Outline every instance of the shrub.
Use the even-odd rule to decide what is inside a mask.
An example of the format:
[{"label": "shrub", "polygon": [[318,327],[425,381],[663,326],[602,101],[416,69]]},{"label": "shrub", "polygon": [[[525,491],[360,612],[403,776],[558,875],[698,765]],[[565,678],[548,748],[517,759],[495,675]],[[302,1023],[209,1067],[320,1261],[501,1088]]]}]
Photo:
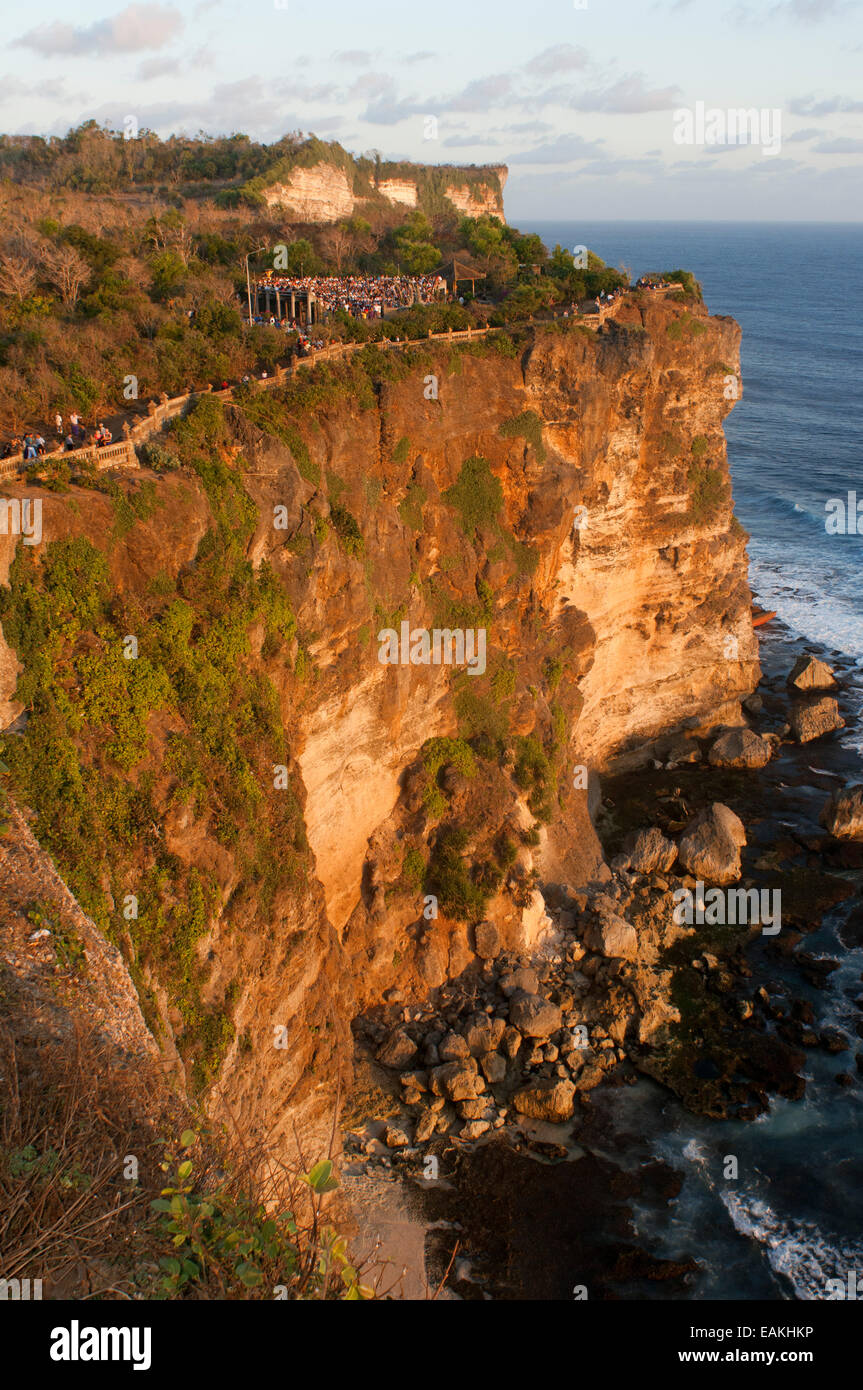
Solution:
[{"label": "shrub", "polygon": [[726,493],[726,484],[722,471],[703,463],[693,462],[688,469],[687,480],[691,498],[690,515],[695,522],[704,522],[713,518],[724,501]]},{"label": "shrub", "polygon": [[543,423],[539,415],[534,410],[528,410],[502,423],[499,429],[500,437],[522,437],[533,446],[538,462],[542,463],[546,457],[545,450],[542,440],[542,431]]},{"label": "shrub", "polygon": [[351,513],[339,503],[331,504],[330,518],[342,547],[349,556],[358,557],[364,552],[364,540],[359,525]]},{"label": "shrub", "polygon": [[428,869],[427,882],[430,891],[437,896],[441,907],[449,915],[468,921],[480,920],[484,912],[488,894],[471,877],[464,855],[469,837],[463,828],[448,824],[439,830],[433,849]]},{"label": "shrub", "polygon": [[503,492],[500,482],[492,473],[487,460],[477,456],[466,460],[463,464],[457,481],[443,493],[444,500],[459,512],[462,528],[468,536],[473,536],[477,530],[494,527],[503,504]]}]

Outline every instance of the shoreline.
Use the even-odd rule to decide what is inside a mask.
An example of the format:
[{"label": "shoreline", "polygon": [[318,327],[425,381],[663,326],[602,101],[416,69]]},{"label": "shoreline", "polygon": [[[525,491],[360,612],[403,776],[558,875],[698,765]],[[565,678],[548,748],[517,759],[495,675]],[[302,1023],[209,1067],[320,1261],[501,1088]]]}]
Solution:
[{"label": "shoreline", "polygon": [[[449,1296],[460,1298],[693,1298],[704,1277],[698,1262],[699,1245],[674,1249],[662,1233],[672,1228],[685,1173],[660,1155],[661,1117],[671,1106],[720,1137],[723,1126],[739,1124],[728,1111],[723,1119],[701,1120],[686,1087],[702,1093],[716,1083],[709,1074],[668,1087],[649,1061],[643,1067],[626,1057],[594,1089],[579,1095],[574,1119],[553,1126],[524,1120],[468,1143],[449,1133],[431,1147],[438,1151],[442,1181],[429,1183],[420,1178],[411,1148],[388,1150],[378,1139],[379,1155],[400,1194],[393,1207],[414,1221],[413,1250],[425,1247],[428,1284],[435,1288],[451,1257],[454,1231],[462,1243],[447,1285]],[[816,818],[833,787],[860,779],[860,761],[845,729],[809,744],[783,743],[763,770],[730,771],[699,764],[647,768],[602,782],[603,804],[597,827],[610,862],[628,820],[613,828],[603,821],[624,783],[632,824],[651,824],[643,811],[661,795],[682,790],[691,810],[699,800],[728,802],[743,816],[748,838],[741,884],[785,877],[791,888],[791,910],[778,941],[752,940],[722,962],[732,970],[718,997],[759,991],[765,995],[761,1032],[748,1035],[759,1047],[785,1029],[799,1080],[765,1056],[761,1117],[774,1115],[778,1106],[799,1106],[813,1077],[797,1046],[801,1031],[814,1029],[824,1051],[812,998],[826,1005],[830,972],[805,950],[807,936],[836,914],[842,916],[863,878],[863,847],[828,841]],[[786,700],[785,677],[801,652],[831,661],[842,684],[836,693],[851,730],[855,721],[855,660],[800,637],[779,618],[760,631],[762,708],[748,720],[758,733],[781,728]],[[760,1298],[795,1298],[794,1281],[763,1263],[750,1273]],[[796,1021],[779,1009],[772,994],[777,974],[794,982]],[[738,1226],[739,1259],[753,1265],[751,1219],[743,1210],[731,1213]],[[627,1135],[626,1113],[645,1108],[656,1128],[653,1136]],[[852,1058],[842,1099],[851,1102],[859,1088]],[[364,1161],[351,1156],[352,1184],[362,1191]],[[698,933],[670,952],[690,956],[701,943]],[[741,1106],[742,1122],[751,1129],[759,1108]],[[690,1063],[697,1052],[694,1039],[680,1051]],[[642,1156],[636,1165],[629,1159],[633,1142]],[[776,1102],[783,1088],[789,1100]]]}]

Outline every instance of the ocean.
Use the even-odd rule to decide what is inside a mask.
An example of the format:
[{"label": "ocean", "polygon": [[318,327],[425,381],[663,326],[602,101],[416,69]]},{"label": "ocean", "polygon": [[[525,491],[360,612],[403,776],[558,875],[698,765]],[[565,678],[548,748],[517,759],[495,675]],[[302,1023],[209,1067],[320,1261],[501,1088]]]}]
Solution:
[{"label": "ocean", "polygon": [[[625,265],[635,277],[649,271],[690,268],[701,282],[710,312],[732,315],[741,325],[743,394],[725,425],[737,513],[750,535],[751,582],[756,597],[791,629],[766,638],[762,651],[767,669],[785,670],[802,643],[836,659],[849,685],[848,706],[854,713],[840,745],[787,754],[778,766],[784,825],[806,820],[812,795],[808,780],[828,787],[830,777],[861,780],[863,741],[863,534],[828,535],[826,502],[863,489],[863,236],[856,225],[519,222],[521,229],[538,232],[548,246],[587,244],[611,265]],[[807,1052],[805,1098],[796,1102],[779,1099],[754,1123],[696,1118],[652,1081],[599,1093],[617,1159],[623,1151],[633,1169],[660,1157],[683,1176],[681,1194],[668,1206],[641,1200],[635,1204],[635,1234],[645,1247],[666,1258],[695,1257],[701,1266],[687,1293],[693,1299],[824,1299],[829,1278],[847,1281],[852,1270],[863,1290],[863,1089],[837,1087],[835,1074],[855,1071],[857,1000],[863,990],[863,948],[842,944],[840,908],[805,940],[806,950],[841,961],[826,990],[808,989],[780,963],[762,958],[759,973],[772,990],[812,999],[820,1023],[844,1028],[850,1047],[839,1056]],[[736,1158],[739,1176],[729,1181],[724,1172],[728,1158]],[[670,1297],[659,1284],[647,1296]]]}]

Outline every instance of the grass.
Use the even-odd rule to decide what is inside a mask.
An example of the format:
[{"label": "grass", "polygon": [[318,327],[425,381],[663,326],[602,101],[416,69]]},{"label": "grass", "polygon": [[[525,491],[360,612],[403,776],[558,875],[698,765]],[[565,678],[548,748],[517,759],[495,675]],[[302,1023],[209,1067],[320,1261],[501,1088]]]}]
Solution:
[{"label": "grass", "polygon": [[[266,1143],[249,1146],[237,1126],[217,1136],[166,1093],[159,1069],[149,1058],[122,1067],[96,1036],[77,1029],[60,1044],[41,1042],[0,1027],[0,1237],[4,1279],[41,1279],[44,1298],[228,1300],[359,1300],[376,1296],[382,1270],[360,1270],[351,1262],[346,1243],[323,1218],[324,1195],[338,1185],[329,1158],[308,1167],[301,1153],[293,1163]],[[165,1133],[180,1136],[165,1143]]]},{"label": "grass", "polygon": [[414,482],[409,485],[405,496],[398,505],[398,513],[403,522],[415,532],[421,532],[423,528],[423,508],[427,499],[425,489],[419,484]]}]

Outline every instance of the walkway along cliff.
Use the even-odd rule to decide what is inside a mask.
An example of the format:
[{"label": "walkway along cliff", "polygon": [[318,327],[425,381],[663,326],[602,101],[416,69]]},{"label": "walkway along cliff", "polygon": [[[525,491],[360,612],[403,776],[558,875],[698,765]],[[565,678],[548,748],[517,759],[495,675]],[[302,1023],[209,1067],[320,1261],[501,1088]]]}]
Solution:
[{"label": "walkway along cliff", "polygon": [[[638,765],[660,735],[735,723],[759,676],[742,529],[734,522],[722,424],[739,381],[739,327],[693,303],[633,294],[596,333],[570,320],[466,342],[361,350],[264,391],[238,392],[233,402],[206,395],[167,427],[140,474],[96,475],[65,491],[27,490],[42,501],[42,542],[25,546],[7,528],[0,536],[0,708],[13,795],[83,909],[124,955],[146,1019],[177,1079],[217,1114],[225,1102],[249,1139],[320,1135],[351,1078],[350,1020],[395,988],[413,1000],[478,967],[476,922],[491,923],[503,945],[531,949],[544,930],[543,884],[585,885],[604,876],[590,812],[598,771]],[[380,661],[380,632],[484,631],[486,668]]]}]

